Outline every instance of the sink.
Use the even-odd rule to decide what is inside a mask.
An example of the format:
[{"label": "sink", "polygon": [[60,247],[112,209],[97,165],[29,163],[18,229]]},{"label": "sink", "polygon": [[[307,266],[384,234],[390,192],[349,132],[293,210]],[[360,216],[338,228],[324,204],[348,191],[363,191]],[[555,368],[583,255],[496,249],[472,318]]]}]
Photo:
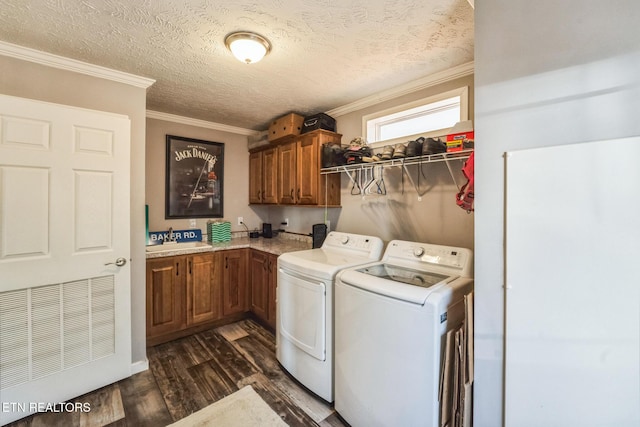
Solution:
[{"label": "sink", "polygon": [[184,249],[198,248],[211,247],[211,245],[205,242],[182,242],[178,243],[167,243],[160,245],[146,246],[146,252],[156,253],[157,252],[161,252],[174,251]]}]

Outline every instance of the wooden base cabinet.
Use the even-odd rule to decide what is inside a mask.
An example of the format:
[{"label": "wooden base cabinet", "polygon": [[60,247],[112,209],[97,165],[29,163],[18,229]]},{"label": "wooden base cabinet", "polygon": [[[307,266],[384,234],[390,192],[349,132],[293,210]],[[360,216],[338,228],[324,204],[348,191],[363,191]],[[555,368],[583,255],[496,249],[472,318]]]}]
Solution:
[{"label": "wooden base cabinet", "polygon": [[147,339],[168,334],[181,330],[185,323],[183,308],[185,273],[185,266],[186,260],[184,256],[151,259],[147,261],[146,268],[146,331]]},{"label": "wooden base cabinet", "polygon": [[146,318],[147,322],[146,333],[148,345],[153,345],[185,335],[189,329],[208,324],[223,319],[222,303],[223,277],[222,263],[224,251],[150,259],[146,263]]},{"label": "wooden base cabinet", "polygon": [[223,278],[222,282],[223,296],[223,305],[222,312],[223,316],[227,316],[248,311],[247,279],[248,275],[248,249],[234,249],[222,252],[223,258]]},{"label": "wooden base cabinet", "polygon": [[201,255],[193,255],[187,258],[187,275],[186,298],[187,305],[186,322],[188,326],[194,325],[205,322],[213,321],[221,318],[221,266],[221,254],[217,252]]},{"label": "wooden base cabinet", "polygon": [[[149,259],[146,263],[146,332],[148,345],[154,345],[184,336],[202,329],[242,319],[250,309],[267,324],[275,328],[275,289],[277,277],[277,256],[260,251],[243,248],[187,255]],[[252,284],[250,288],[249,281],[250,277]]]},{"label": "wooden base cabinet", "polygon": [[277,265],[277,255],[267,253],[255,250],[251,252],[250,273],[250,279],[251,311],[261,320],[273,328],[276,326],[276,299]]}]

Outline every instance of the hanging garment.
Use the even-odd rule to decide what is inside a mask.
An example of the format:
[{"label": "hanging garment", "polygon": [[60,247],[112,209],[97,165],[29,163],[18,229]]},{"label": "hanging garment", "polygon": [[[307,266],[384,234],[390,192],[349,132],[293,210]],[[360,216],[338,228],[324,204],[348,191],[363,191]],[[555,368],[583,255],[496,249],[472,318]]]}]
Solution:
[{"label": "hanging garment", "polygon": [[473,206],[474,200],[474,152],[472,151],[470,156],[467,160],[462,168],[462,172],[467,179],[467,181],[456,195],[456,204],[468,212],[472,212],[474,210]]}]

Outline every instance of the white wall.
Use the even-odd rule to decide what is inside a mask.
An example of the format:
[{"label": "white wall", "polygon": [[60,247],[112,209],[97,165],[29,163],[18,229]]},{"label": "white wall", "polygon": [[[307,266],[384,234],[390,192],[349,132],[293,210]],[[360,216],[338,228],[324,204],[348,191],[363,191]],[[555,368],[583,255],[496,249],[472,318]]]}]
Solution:
[{"label": "white wall", "polygon": [[[504,194],[503,153],[511,150],[603,140],[640,134],[640,121],[636,118],[640,107],[640,33],[637,29],[637,18],[640,14],[640,3],[634,0],[593,1],[575,0],[512,1],[484,0],[475,9],[476,48],[475,99],[476,163],[475,240],[475,350],[476,360],[474,402],[474,425],[478,427],[503,425],[503,394],[504,308],[503,285]],[[605,284],[587,283],[584,289],[595,291]],[[531,307],[530,318],[533,323],[539,314],[535,307]],[[571,173],[571,165],[567,163],[567,173]],[[535,263],[535,254],[530,255]]]}]

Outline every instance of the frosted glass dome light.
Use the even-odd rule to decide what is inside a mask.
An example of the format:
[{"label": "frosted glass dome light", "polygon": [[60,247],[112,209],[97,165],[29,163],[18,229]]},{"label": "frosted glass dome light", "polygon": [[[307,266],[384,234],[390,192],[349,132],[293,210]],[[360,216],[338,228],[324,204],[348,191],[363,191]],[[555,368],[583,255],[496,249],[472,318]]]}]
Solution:
[{"label": "frosted glass dome light", "polygon": [[225,44],[237,59],[248,64],[255,63],[259,61],[270,51],[271,47],[270,43],[263,37],[257,34],[249,32],[235,32],[226,36],[225,40]]}]

